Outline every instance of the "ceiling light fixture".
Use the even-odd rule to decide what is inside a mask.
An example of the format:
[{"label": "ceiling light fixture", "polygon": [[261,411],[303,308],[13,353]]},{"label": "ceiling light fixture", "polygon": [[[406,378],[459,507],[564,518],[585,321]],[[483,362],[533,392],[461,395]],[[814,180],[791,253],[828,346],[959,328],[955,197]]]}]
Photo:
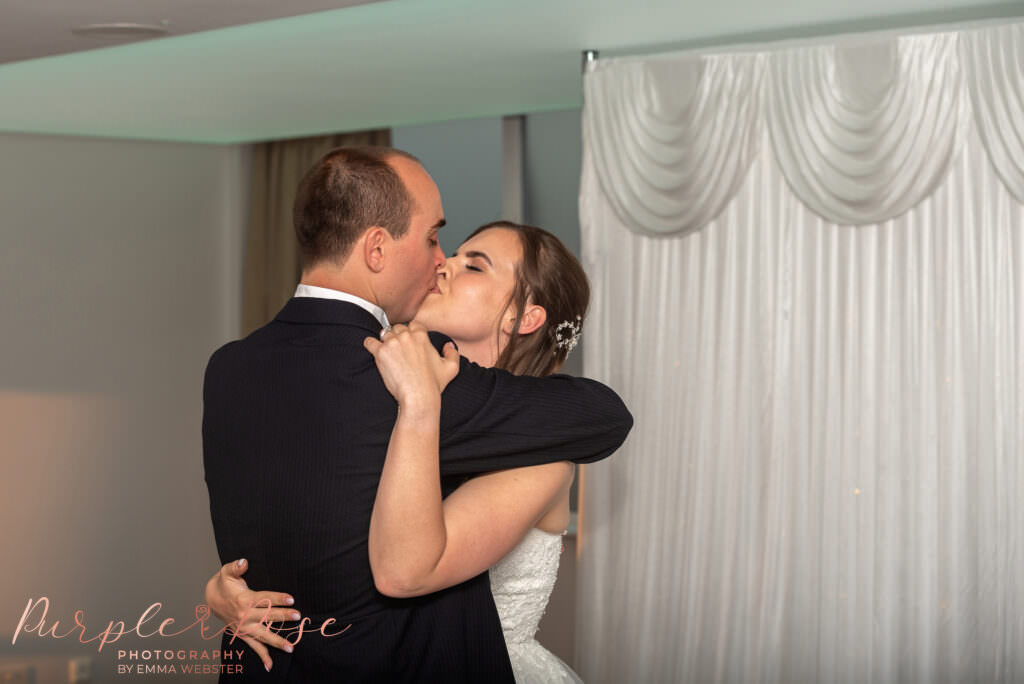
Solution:
[{"label": "ceiling light fixture", "polygon": [[167,35],[169,30],[167,25],[123,22],[113,22],[109,23],[101,23],[87,24],[76,27],[71,30],[74,35],[83,36],[108,37],[122,37],[126,38],[135,37],[155,37]]}]

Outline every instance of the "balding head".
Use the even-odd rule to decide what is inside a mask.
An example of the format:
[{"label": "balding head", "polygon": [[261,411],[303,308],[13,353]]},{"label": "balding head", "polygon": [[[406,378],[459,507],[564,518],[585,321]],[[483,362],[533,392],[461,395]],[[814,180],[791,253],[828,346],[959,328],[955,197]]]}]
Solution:
[{"label": "balding head", "polygon": [[314,164],[299,184],[293,209],[293,222],[305,270],[323,261],[339,263],[346,258],[359,237],[369,228],[375,226],[384,227],[395,239],[403,236],[409,227],[410,217],[415,209],[411,195],[391,162],[397,158],[419,164],[415,157],[392,147],[339,147],[329,152]]}]

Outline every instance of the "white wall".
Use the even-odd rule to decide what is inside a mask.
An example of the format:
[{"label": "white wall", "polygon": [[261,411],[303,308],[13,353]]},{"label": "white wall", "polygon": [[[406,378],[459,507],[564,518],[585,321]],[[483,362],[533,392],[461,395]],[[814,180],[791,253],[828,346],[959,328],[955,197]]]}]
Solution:
[{"label": "white wall", "polygon": [[[114,619],[132,626],[150,603],[163,602],[162,616],[191,621],[206,579],[217,566],[201,459],[201,385],[206,359],[217,346],[238,334],[243,225],[247,209],[248,148],[0,135],[0,462],[0,547],[4,564],[0,589],[0,667],[14,659],[52,654],[91,656],[94,681],[115,681],[116,647],[75,644],[75,636],[59,640],[22,633],[13,647],[10,640],[28,600],[46,595],[52,603],[47,624],[73,625],[74,610],[82,609],[89,636]],[[196,633],[180,639],[121,639],[132,648],[180,647],[217,648],[218,641],[203,642]]]}]

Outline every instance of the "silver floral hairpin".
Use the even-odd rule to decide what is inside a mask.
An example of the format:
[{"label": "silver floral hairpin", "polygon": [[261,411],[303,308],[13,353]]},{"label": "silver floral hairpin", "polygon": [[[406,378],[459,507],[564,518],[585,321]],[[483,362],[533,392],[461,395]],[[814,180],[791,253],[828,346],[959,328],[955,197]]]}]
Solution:
[{"label": "silver floral hairpin", "polygon": [[558,324],[554,329],[555,343],[556,348],[565,349],[567,354],[577,346],[581,332],[581,325],[582,321],[581,316],[577,315],[574,320],[566,320]]}]

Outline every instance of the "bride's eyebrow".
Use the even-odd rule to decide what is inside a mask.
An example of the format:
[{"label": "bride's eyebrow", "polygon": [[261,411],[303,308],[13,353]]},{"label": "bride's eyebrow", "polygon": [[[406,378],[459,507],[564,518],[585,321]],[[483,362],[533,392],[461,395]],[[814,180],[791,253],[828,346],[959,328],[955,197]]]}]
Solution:
[{"label": "bride's eyebrow", "polygon": [[476,257],[481,258],[486,261],[489,265],[493,267],[493,264],[491,260],[488,255],[483,252],[477,251],[469,251],[464,254],[468,258],[472,258]]}]

